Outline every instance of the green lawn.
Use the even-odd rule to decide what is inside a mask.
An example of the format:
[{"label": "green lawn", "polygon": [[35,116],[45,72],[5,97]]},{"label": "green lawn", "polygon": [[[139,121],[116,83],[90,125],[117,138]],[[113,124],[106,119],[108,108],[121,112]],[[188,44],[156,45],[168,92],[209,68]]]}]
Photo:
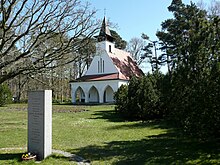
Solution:
[{"label": "green lawn", "polygon": [[[123,164],[128,165],[161,164],[220,164],[220,144],[215,141],[203,142],[196,139],[188,138],[175,129],[169,128],[165,122],[148,122],[144,123],[140,122],[130,122],[121,120],[113,111],[114,107],[109,105],[107,106],[88,106],[54,105],[53,108],[53,148],[73,153],[91,161],[93,165],[105,165],[109,164],[118,165]],[[26,151],[27,141],[27,106],[22,104],[16,104],[5,107],[0,107],[0,164],[34,164],[34,162],[21,162],[21,155]],[[39,164],[76,164],[61,155],[54,154]]]}]

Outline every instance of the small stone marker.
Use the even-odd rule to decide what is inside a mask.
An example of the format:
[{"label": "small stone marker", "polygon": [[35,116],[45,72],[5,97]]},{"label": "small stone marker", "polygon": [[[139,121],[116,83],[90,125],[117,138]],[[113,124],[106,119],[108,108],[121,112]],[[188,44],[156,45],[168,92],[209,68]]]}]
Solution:
[{"label": "small stone marker", "polygon": [[42,160],[48,156],[52,153],[52,91],[50,90],[43,90],[41,91],[32,91],[28,92],[28,152],[36,154],[38,160]]}]

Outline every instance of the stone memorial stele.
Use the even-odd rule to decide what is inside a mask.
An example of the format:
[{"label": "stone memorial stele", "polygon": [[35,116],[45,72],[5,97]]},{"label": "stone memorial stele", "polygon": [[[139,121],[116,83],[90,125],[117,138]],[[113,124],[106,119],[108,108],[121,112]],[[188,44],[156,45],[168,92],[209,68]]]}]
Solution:
[{"label": "stone memorial stele", "polygon": [[28,152],[33,153],[37,155],[37,160],[42,160],[48,156],[52,153],[52,91],[50,90],[44,90],[40,91],[32,91],[28,92]]}]

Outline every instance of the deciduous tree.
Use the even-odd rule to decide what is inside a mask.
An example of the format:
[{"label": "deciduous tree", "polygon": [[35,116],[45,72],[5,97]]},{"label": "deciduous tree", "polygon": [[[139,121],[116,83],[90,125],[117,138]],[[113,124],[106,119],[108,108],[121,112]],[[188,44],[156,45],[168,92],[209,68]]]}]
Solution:
[{"label": "deciduous tree", "polygon": [[144,55],[143,49],[145,45],[145,41],[141,38],[139,38],[135,37],[131,39],[128,43],[127,48],[126,48],[128,52],[130,52],[134,60],[136,60],[137,64],[140,65],[143,61],[143,57],[142,59],[143,53]]},{"label": "deciduous tree", "polygon": [[[71,52],[76,52],[88,42],[84,42],[96,32],[98,23],[94,19],[94,15],[96,11],[90,9],[88,3],[83,3],[79,0],[22,0],[24,1],[16,0],[1,0],[0,8],[1,12],[0,17],[0,71],[1,69],[0,83],[12,78],[20,74],[34,74],[46,68],[54,68],[60,65],[70,63],[78,58],[78,56],[69,56]],[[56,38],[56,43],[52,46],[44,45],[49,41],[54,39],[52,38]],[[66,37],[66,41],[62,39]]]}]

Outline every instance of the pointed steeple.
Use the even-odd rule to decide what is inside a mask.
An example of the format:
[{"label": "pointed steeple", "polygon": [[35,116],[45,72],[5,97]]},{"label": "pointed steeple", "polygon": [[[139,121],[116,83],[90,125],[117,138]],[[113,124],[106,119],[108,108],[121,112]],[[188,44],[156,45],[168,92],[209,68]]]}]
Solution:
[{"label": "pointed steeple", "polygon": [[113,40],[114,40],[108,27],[108,25],[105,17],[104,17],[100,31],[99,35],[95,37],[97,38],[99,42],[104,41],[108,41],[113,42]]}]

